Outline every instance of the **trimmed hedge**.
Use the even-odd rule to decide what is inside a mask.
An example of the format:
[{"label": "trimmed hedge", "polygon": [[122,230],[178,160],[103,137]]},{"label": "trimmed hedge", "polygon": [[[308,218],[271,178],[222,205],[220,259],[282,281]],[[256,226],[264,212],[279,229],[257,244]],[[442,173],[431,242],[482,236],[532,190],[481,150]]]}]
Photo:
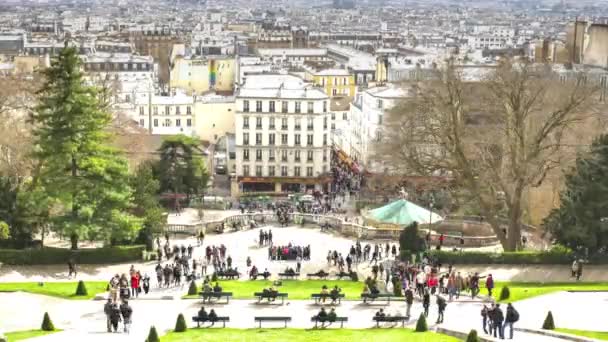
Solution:
[{"label": "trimmed hedge", "polygon": [[[479,252],[463,252],[443,251],[431,250],[428,255],[438,258],[439,262],[445,264],[449,263],[456,264],[532,264],[540,265],[545,264],[560,264],[567,265],[571,264],[575,257],[573,253],[560,251],[550,251],[536,252],[532,251],[510,252],[497,253]],[[597,257],[588,261],[593,264],[604,264],[608,263],[608,257]]]},{"label": "trimmed hedge", "polygon": [[127,262],[141,260],[145,246],[139,245],[134,246],[127,246],[107,247],[91,249],[82,249],[74,251],[67,249],[47,247],[40,249],[26,249],[22,250],[6,249],[0,249],[0,263],[11,265],[36,265],[65,264],[68,260],[73,259],[76,264],[98,264]]},{"label": "trimmed hedge", "polygon": [[54,325],[51,320],[49,315],[48,312],[45,312],[41,326],[41,330],[46,331],[54,331],[55,329]]}]

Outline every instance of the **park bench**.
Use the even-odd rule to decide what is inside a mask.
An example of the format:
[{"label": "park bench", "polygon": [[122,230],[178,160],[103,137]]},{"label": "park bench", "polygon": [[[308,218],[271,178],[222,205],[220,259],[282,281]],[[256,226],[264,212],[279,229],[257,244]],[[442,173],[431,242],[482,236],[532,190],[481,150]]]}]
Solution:
[{"label": "park bench", "polygon": [[311,273],[307,274],[307,277],[310,278],[315,277],[321,279],[327,279],[327,278],[329,275],[329,273],[322,271],[320,271],[315,273],[309,274]]},{"label": "park bench", "polygon": [[340,324],[340,328],[343,328],[343,324],[348,321],[348,317],[336,317],[335,319],[329,320],[328,318],[320,319],[319,320],[318,316],[313,316],[310,321],[315,323],[315,328],[317,328],[319,322],[322,323],[323,328],[325,323],[329,323],[329,325],[328,326],[335,322],[339,322]]},{"label": "park bench", "polygon": [[409,319],[408,317],[400,316],[391,316],[377,317],[377,316],[372,319],[377,322],[377,327],[379,327],[379,324],[382,322],[396,323],[401,322],[403,327],[404,327],[406,321],[410,320]]},{"label": "park bench", "polygon": [[200,291],[199,296],[203,298],[203,303],[204,303],[206,299],[210,304],[212,298],[213,299],[218,299],[218,300],[223,297],[226,297],[227,301],[226,303],[228,304],[231,297],[232,298],[234,293],[230,292],[201,292]]},{"label": "park bench", "polygon": [[236,271],[224,271],[220,272],[216,272],[217,277],[221,279],[230,279],[232,280],[237,279],[240,277],[240,273]]},{"label": "park bench", "polygon": [[[311,299],[314,299],[316,304],[320,303],[321,300],[325,298],[325,299],[329,299],[333,301],[332,295],[330,293],[326,294],[320,293],[313,293],[315,294],[311,294]],[[339,305],[341,303],[341,299],[345,297],[345,294],[343,293],[339,293],[336,297],[336,301],[337,301]]]},{"label": "park bench", "polygon": [[299,277],[300,273],[280,273],[278,274],[281,279],[285,278],[290,279],[297,279]]},{"label": "park bench", "polygon": [[287,316],[257,316],[255,317],[254,318],[254,322],[258,322],[259,324],[259,328],[263,327],[262,326],[262,322],[266,321],[269,322],[284,322],[285,326],[286,329],[287,325],[287,322],[291,322],[291,317]]},{"label": "park bench", "polygon": [[259,303],[264,299],[272,299],[281,298],[282,301],[281,304],[284,304],[284,299],[288,297],[288,293],[281,293],[277,292],[273,293],[257,292],[253,294],[255,295],[253,296],[258,297],[258,303]]},{"label": "park bench", "polygon": [[351,278],[351,273],[345,272],[340,272],[336,274],[336,277],[341,280],[343,278]]},{"label": "park bench", "polygon": [[200,327],[200,323],[209,323],[222,322],[223,324],[223,328],[227,327],[226,326],[226,322],[230,322],[230,318],[226,316],[219,317],[219,316],[214,320],[213,321],[208,318],[204,319],[201,319],[203,318],[196,316],[192,316],[192,320],[197,323],[197,327],[201,328]]},{"label": "park bench", "polygon": [[369,300],[369,302],[373,302],[375,300],[380,298],[384,298],[388,300],[387,301],[389,304],[391,299],[394,295],[390,294],[379,294],[381,293],[375,294],[368,293],[364,293],[362,294],[361,295],[361,299],[362,297],[364,303],[367,303],[367,300]]}]

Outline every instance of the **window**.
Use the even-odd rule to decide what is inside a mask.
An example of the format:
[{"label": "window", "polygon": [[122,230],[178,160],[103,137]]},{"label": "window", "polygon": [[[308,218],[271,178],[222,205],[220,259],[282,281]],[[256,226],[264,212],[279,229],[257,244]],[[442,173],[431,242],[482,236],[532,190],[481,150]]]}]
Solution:
[{"label": "window", "polygon": [[281,161],[283,162],[287,162],[288,160],[288,155],[287,150],[282,150],[281,153]]},{"label": "window", "polygon": [[323,174],[327,173],[327,165],[323,165],[322,170]]},{"label": "window", "polygon": [[343,120],[348,120],[348,116],[346,112],[344,112],[343,115]]},{"label": "window", "polygon": [[139,115],[142,116],[144,115],[144,108],[145,107],[141,106],[139,108]]},{"label": "window", "polygon": [[295,104],[295,113],[301,113],[301,103],[300,101],[296,101]]},{"label": "window", "polygon": [[288,122],[287,118],[282,118],[281,121],[281,129],[283,130],[287,130],[288,128]]},{"label": "window", "polygon": [[171,120],[169,119],[165,119],[163,123],[163,127],[170,127],[171,125]]},{"label": "window", "polygon": [[155,106],[153,108],[154,115],[158,115],[158,108],[159,107]]},{"label": "window", "polygon": [[307,109],[308,113],[312,114],[313,112],[314,114],[314,103],[312,102],[308,102],[307,105]]},{"label": "window", "polygon": [[258,149],[256,151],[256,161],[261,161],[262,159],[262,150]]},{"label": "window", "polygon": [[331,124],[331,129],[334,130],[335,130],[335,124],[333,121]]},{"label": "window", "polygon": [[306,176],[308,177],[312,177],[313,175],[313,167],[307,167],[306,171],[307,169]]},{"label": "window", "polygon": [[140,119],[139,121],[139,125],[142,127],[146,126],[145,125],[145,121],[144,119]]},{"label": "window", "polygon": [[262,112],[262,101],[256,101],[256,112]]},{"label": "window", "polygon": [[335,120],[335,114],[333,111],[331,114],[331,120]]},{"label": "window", "polygon": [[243,129],[248,129],[249,127],[249,117],[245,116],[244,118],[243,116]]},{"label": "window", "polygon": [[243,165],[243,176],[249,176],[249,165]]},{"label": "window", "polygon": [[250,101],[247,100],[243,101],[243,112],[248,112],[250,111],[249,106],[249,102]]},{"label": "window", "polygon": [[158,119],[154,119],[154,127],[158,127]]},{"label": "window", "polygon": [[307,150],[307,162],[312,162],[313,160],[313,151],[309,150],[308,152]]},{"label": "window", "polygon": [[313,136],[314,135],[310,134],[308,135],[307,136],[307,146],[312,146],[313,144]]},{"label": "window", "polygon": [[261,165],[257,165],[255,169],[255,175],[259,177],[262,176],[262,167]]},{"label": "window", "polygon": [[176,127],[181,127],[181,119],[176,119]]},{"label": "window", "polygon": [[270,133],[269,136],[269,145],[275,145],[275,135],[274,133]]},{"label": "window", "polygon": [[256,129],[262,129],[262,118],[260,117],[256,117]]},{"label": "window", "polygon": [[275,129],[275,119],[276,118],[273,117],[269,118],[269,129]]},{"label": "window", "polygon": [[275,101],[269,101],[269,111],[270,113],[274,113],[275,111]]},{"label": "window", "polygon": [[248,161],[249,161],[249,149],[244,149],[243,152],[243,160]]},{"label": "window", "polygon": [[288,176],[288,170],[287,166],[281,166],[281,176],[285,177]]},{"label": "window", "polygon": [[186,109],[186,113],[187,115],[191,115],[192,114],[191,111],[191,106],[187,106]]},{"label": "window", "polygon": [[165,106],[165,115],[170,115],[170,108],[169,106]]},{"label": "window", "polygon": [[288,143],[288,135],[286,134],[281,134],[281,144],[283,145],[287,145]]},{"label": "window", "polygon": [[308,117],[307,120],[307,129],[310,131],[312,131],[314,127],[314,118],[312,117]]},{"label": "window", "polygon": [[281,105],[281,109],[282,113],[288,113],[288,102],[286,101],[282,101]]},{"label": "window", "polygon": [[300,146],[301,144],[301,135],[299,134],[295,134],[295,140],[294,144],[297,146]]},{"label": "window", "polygon": [[323,161],[326,162],[327,160],[327,150],[323,150]]},{"label": "window", "polygon": [[271,149],[270,151],[269,149],[269,161],[274,161],[275,159],[275,151]]},{"label": "window", "polygon": [[328,119],[325,115],[323,122],[323,129],[327,129],[328,125]]},{"label": "window", "polygon": [[187,127],[191,127],[192,125],[192,121],[191,119],[187,119],[186,123]]},{"label": "window", "polygon": [[327,146],[327,134],[323,134],[323,145],[326,146]]},{"label": "window", "polygon": [[383,100],[379,99],[377,101],[377,108],[379,109],[383,109]]},{"label": "window", "polygon": [[268,166],[268,176],[274,177],[275,175],[275,166]]},{"label": "window", "polygon": [[294,176],[299,177],[300,175],[300,169],[302,169],[298,166],[294,167]]},{"label": "window", "polygon": [[243,145],[249,145],[249,133],[243,133]]},{"label": "window", "polygon": [[294,129],[296,130],[300,130],[301,128],[301,119],[299,118],[295,118],[295,125]]},{"label": "window", "polygon": [[327,101],[324,101],[323,104],[323,111],[324,113],[327,112]]},{"label": "window", "polygon": [[181,113],[180,106],[176,106],[175,110],[175,114],[178,115],[182,114]]},{"label": "window", "polygon": [[296,150],[295,152],[294,159],[295,162],[300,162],[301,160],[301,152],[300,150]]},{"label": "window", "polygon": [[379,115],[378,118],[378,124],[381,125],[382,125],[383,121],[383,115]]},{"label": "window", "polygon": [[261,145],[262,143],[262,133],[256,133],[256,145]]}]

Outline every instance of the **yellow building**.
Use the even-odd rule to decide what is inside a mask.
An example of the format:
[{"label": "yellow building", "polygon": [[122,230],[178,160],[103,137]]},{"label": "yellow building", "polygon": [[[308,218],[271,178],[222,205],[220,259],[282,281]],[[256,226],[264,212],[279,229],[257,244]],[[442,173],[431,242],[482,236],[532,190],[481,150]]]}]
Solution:
[{"label": "yellow building", "polygon": [[347,70],[343,69],[326,69],[318,71],[311,70],[307,70],[305,74],[305,79],[313,82],[315,86],[322,87],[326,94],[331,97],[337,96],[344,97],[342,96],[354,97],[356,89],[354,75]]},{"label": "yellow building", "polygon": [[185,92],[200,94],[212,90],[223,92],[232,92],[234,89],[234,85],[236,65],[235,58],[230,56],[185,57],[178,55],[173,58],[173,63],[170,74],[170,87],[183,89]]},{"label": "yellow building", "polygon": [[214,94],[208,94],[208,95],[197,97],[194,107],[194,131],[197,136],[204,140],[214,143],[221,137],[228,133],[234,133],[235,129],[235,96],[222,96]]}]

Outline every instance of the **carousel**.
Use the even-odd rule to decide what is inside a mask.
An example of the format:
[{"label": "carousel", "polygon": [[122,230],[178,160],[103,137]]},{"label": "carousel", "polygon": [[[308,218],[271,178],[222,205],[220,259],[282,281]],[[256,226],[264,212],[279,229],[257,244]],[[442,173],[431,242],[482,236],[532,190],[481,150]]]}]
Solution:
[{"label": "carousel", "polygon": [[431,211],[417,205],[404,199],[400,199],[381,207],[363,213],[364,225],[382,229],[401,229],[415,222],[421,225],[433,224],[444,220],[441,216]]}]

